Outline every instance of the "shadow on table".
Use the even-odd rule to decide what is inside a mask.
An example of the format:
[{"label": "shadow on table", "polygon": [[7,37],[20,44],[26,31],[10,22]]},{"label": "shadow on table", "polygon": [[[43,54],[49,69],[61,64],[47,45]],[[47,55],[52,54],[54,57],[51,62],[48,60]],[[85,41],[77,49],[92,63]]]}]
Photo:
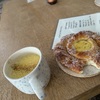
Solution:
[{"label": "shadow on table", "polygon": [[88,100],[100,100],[100,94],[96,95],[95,97],[93,97],[90,99]]}]

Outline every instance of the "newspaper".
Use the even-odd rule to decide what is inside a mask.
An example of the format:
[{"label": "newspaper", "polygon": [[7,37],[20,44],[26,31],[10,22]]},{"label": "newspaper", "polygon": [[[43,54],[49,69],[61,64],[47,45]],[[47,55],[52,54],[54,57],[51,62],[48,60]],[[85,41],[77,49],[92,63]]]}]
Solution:
[{"label": "newspaper", "polygon": [[59,20],[58,23],[54,39],[52,47],[52,50],[58,42],[59,42],[62,37],[68,34],[80,32],[78,31],[85,31],[83,30],[87,31],[91,31],[96,32],[99,34],[100,34],[100,13],[94,13],[96,14],[92,14],[81,16],[76,17],[61,19]]}]

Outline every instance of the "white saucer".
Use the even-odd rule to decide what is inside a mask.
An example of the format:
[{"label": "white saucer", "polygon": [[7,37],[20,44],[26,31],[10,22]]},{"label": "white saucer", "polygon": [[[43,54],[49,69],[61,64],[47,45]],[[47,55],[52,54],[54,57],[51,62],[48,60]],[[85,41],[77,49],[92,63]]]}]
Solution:
[{"label": "white saucer", "polygon": [[56,60],[60,68],[66,73],[72,76],[83,78],[92,77],[97,75],[100,74],[100,69],[95,68],[97,67],[92,66],[88,66],[84,67],[83,73],[79,74],[74,72],[70,70],[66,67],[62,66],[59,62],[59,60],[58,62],[56,58]]},{"label": "white saucer", "polygon": [[96,0],[94,1],[95,5],[97,5],[99,8],[100,6],[100,0]]}]

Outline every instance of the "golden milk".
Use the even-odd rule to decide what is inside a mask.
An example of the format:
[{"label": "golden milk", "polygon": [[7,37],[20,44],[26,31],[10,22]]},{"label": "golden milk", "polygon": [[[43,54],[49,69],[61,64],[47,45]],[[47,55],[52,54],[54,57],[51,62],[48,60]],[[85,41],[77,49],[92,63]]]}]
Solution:
[{"label": "golden milk", "polygon": [[32,53],[34,54],[29,54],[19,57],[14,61],[15,63],[11,66],[12,70],[10,77],[13,78],[20,78],[28,74],[35,68],[39,61],[40,57],[39,55]]},{"label": "golden milk", "polygon": [[74,46],[77,51],[87,51],[91,49],[92,48],[92,44],[91,41],[87,40],[79,40],[74,42]]}]

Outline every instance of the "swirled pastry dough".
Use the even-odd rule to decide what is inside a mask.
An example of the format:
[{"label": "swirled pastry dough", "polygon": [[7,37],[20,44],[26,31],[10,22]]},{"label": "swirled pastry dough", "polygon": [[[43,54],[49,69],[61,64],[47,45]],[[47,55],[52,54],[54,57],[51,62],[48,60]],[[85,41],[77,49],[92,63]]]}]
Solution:
[{"label": "swirled pastry dough", "polygon": [[89,31],[82,31],[75,34],[72,34],[64,36],[59,43],[55,46],[54,51],[54,55],[55,53],[56,58],[60,63],[61,64],[65,67],[68,68],[73,71],[77,73],[82,73],[85,66],[88,65],[92,65],[99,69],[100,67],[100,36],[93,32]]}]

